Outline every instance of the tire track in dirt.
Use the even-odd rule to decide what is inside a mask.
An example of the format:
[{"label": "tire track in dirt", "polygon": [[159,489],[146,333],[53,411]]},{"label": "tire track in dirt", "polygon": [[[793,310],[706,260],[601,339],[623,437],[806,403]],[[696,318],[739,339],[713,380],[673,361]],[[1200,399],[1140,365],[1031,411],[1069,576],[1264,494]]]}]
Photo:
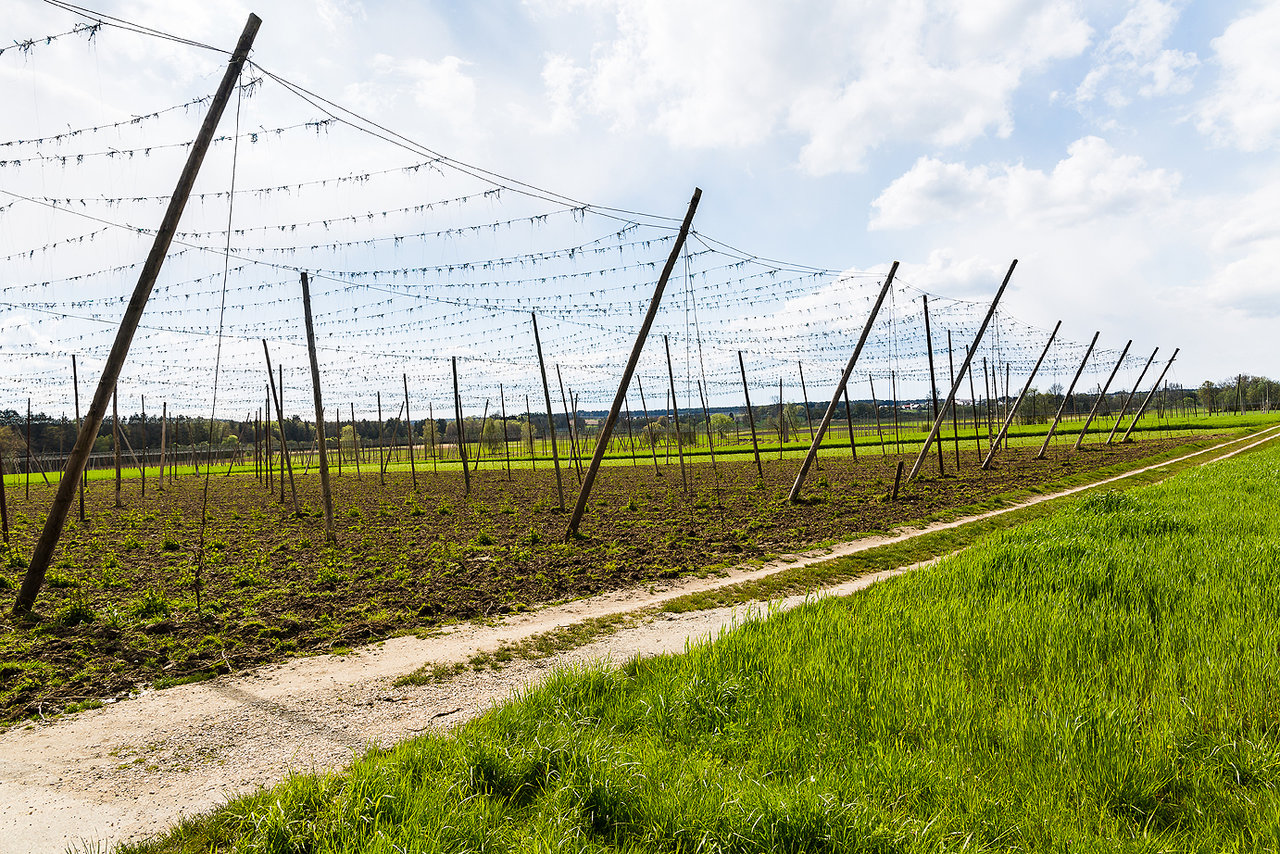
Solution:
[{"label": "tire track in dirt", "polygon": [[[292,772],[341,768],[368,745],[386,745],[425,731],[452,727],[542,678],[551,668],[579,662],[683,651],[687,643],[709,636],[769,607],[789,608],[812,597],[796,596],[768,603],[679,614],[654,613],[608,637],[540,661],[516,661],[497,671],[465,672],[443,683],[394,688],[393,680],[427,662],[464,662],[473,654],[591,618],[640,611],[682,596],[768,576],[791,567],[825,561],[982,520],[1201,457],[1203,464],[1234,455],[1280,437],[1280,426],[1090,484],[1031,499],[1011,507],[782,558],[758,567],[742,567],[713,578],[690,578],[605,594],[510,616],[491,623],[453,625],[428,637],[396,637],[348,655],[305,658],[166,690],[48,722],[18,726],[0,734],[0,852],[60,851],[69,846],[95,851],[164,831],[181,817],[208,811],[231,797],[277,781]],[[920,564],[867,575],[823,590],[819,595],[845,595]]]}]

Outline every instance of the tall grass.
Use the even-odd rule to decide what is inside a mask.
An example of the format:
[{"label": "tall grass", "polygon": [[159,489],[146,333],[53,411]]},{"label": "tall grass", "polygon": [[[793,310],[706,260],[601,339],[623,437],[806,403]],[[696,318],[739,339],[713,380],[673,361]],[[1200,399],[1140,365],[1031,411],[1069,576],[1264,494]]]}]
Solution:
[{"label": "tall grass", "polygon": [[845,599],[828,599],[754,621],[681,655],[557,673],[547,683],[448,736],[420,738],[365,757],[340,776],[301,776],[187,825],[150,850],[231,850],[252,852],[587,851],[1278,851],[1280,839],[1280,449],[1270,448],[1182,474],[1160,486],[1088,497],[1051,516],[996,536],[955,557]]}]

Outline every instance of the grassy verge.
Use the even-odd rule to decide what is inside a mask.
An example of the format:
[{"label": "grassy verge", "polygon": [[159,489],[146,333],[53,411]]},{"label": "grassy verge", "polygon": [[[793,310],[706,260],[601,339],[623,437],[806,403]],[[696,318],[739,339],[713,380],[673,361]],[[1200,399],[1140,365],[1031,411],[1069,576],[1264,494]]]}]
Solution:
[{"label": "grassy verge", "polygon": [[684,655],[558,673],[543,686],[446,736],[423,737],[366,756],[341,775],[301,776],[181,826],[164,840],[127,851],[651,851],[928,851],[941,850],[1108,851],[1280,851],[1280,657],[1275,628],[1280,622],[1280,516],[1275,511],[1280,449],[1272,446],[1129,493],[1097,492],[937,564],[845,599],[829,599],[748,624]]}]

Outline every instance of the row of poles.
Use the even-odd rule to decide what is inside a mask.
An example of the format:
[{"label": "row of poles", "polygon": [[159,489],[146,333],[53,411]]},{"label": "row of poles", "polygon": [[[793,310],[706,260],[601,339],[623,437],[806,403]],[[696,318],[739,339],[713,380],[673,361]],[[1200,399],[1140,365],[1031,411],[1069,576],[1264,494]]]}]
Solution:
[{"label": "row of poles", "polygon": [[[74,445],[12,610],[16,614],[30,613],[43,582],[85,470],[87,462],[135,334],[211,140],[262,22],[256,15],[250,14],[183,169],[125,312],[88,411]],[[566,530],[566,539],[577,536],[590,495],[668,281],[684,246],[702,193],[695,189],[618,384],[618,389],[601,428]],[[809,448],[787,500],[799,501],[802,487],[843,395],[847,403],[847,385],[898,269],[896,260],[891,268]],[[327,540],[334,543],[333,508],[326,447],[325,426],[307,273],[301,273],[304,313],[315,406],[319,465]],[[1013,261],[941,408],[938,404],[934,379],[934,423],[906,482],[915,480],[950,410],[954,420],[957,395],[1016,265]],[[548,380],[535,318],[534,331],[550,431],[560,507],[566,507]],[[471,487],[455,358],[453,366],[455,416],[460,439],[459,449],[467,492]],[[284,440],[284,415],[271,366],[269,348],[263,340],[271,398]],[[1082,362],[1050,429],[1040,456],[1044,453],[1084,366]],[[679,416],[668,344],[668,371],[673,412],[678,430]],[[285,443],[284,462],[297,512],[297,500],[292,467]],[[747,406],[757,465],[761,466],[748,392]],[[999,434],[1002,440],[1018,406],[1014,404]],[[933,374],[932,346],[926,309],[926,334],[929,340],[931,378]],[[683,453],[677,442],[683,482],[687,484]],[[1154,388],[1134,418],[1134,424],[1154,394]],[[739,360],[745,386],[745,367],[739,352]],[[1035,371],[1023,391],[1030,387]]]}]

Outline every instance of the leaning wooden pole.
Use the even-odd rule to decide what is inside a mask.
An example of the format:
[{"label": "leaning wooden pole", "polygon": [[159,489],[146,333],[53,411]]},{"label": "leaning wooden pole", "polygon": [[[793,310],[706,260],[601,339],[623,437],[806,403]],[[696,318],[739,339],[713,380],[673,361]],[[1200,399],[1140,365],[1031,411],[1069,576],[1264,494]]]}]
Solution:
[{"label": "leaning wooden pole", "polygon": [[1113,369],[1089,413],[1073,447],[1073,451],[1078,450],[1081,446],[1089,426],[1102,404],[1109,388],[1125,359],[1132,343],[1132,338],[1125,345]]},{"label": "leaning wooden pole", "polygon": [[822,439],[830,424],[838,407],[841,395],[853,371],[873,327],[879,311],[892,285],[899,264],[896,260],[892,265],[855,348],[835,389],[831,400],[818,427],[817,434],[814,438],[797,475],[788,497],[789,502],[794,503],[798,501],[804,480],[815,458]]},{"label": "leaning wooden pole", "polygon": [[[1011,264],[997,292],[960,370],[961,378],[966,373],[998,305],[1016,267],[1016,258]],[[952,404],[959,389],[959,379],[951,388],[947,400],[932,427],[906,481],[908,485],[915,480],[933,442],[938,436],[948,406]]]},{"label": "leaning wooden pole", "polygon": [[597,440],[594,452],[583,481],[571,520],[567,530],[566,537],[576,534],[592,487],[605,453],[614,426],[621,410],[630,381],[660,304],[663,292],[685,242],[701,195],[701,189],[695,188],[684,219],[668,259],[660,275],[654,294],[620,381],[618,390]]},{"label": "leaning wooden pole", "polygon": [[14,613],[29,612],[42,585],[80,480],[134,335],[178,224],[203,159],[261,22],[257,16],[251,13],[203,124],[192,146],[187,161],[140,276],[107,359],[89,410],[67,461],[66,467],[13,608]]},{"label": "leaning wooden pole", "polygon": [[125,313],[100,377],[98,387],[72,450],[13,608],[15,614],[31,611],[50,564],[87,461],[147,302],[179,223],[184,208],[218,123],[252,45],[261,21],[256,15],[250,14],[200,131],[193,143],[183,170]]},{"label": "leaning wooden pole", "polygon": [[[562,476],[558,452],[554,422],[554,413],[549,391],[549,387],[536,319],[536,314],[531,312],[535,342],[544,393],[553,460],[556,476],[556,480],[560,511],[565,511],[565,503]],[[535,456],[531,450],[531,459]]]},{"label": "leaning wooden pole", "polygon": [[[263,339],[263,344],[268,376],[271,381],[271,390],[276,409],[278,422],[281,434],[281,449],[284,468],[288,474],[289,483],[295,516],[300,513],[290,455],[288,450],[280,391],[277,390],[274,380],[267,342]],[[284,477],[280,476],[283,502],[283,491]],[[282,377],[280,385],[282,389]]]},{"label": "leaning wooden pole", "polygon": [[1178,355],[1179,349],[1177,347],[1167,363],[1150,391],[1137,411],[1133,419],[1121,440],[1122,444],[1129,441],[1129,437],[1154,396],[1159,389],[1162,381]]},{"label": "leaning wooden pole", "polygon": [[1116,417],[1116,420],[1105,444],[1111,444],[1115,434],[1121,424],[1131,402],[1141,385],[1141,383],[1159,351],[1159,347],[1156,347],[1148,359],[1133,388],[1126,397],[1125,401]]},{"label": "leaning wooden pole", "polygon": [[1073,393],[1074,389],[1086,366],[1100,333],[1096,331],[1083,358],[1062,400],[1036,458],[1043,459],[1047,453],[1047,449],[1065,411],[1066,406]]},{"label": "leaning wooden pole", "polygon": [[683,444],[679,412],[674,381],[674,374],[669,349],[669,341],[668,336],[664,335],[663,340],[668,369],[674,425],[676,432],[678,456],[681,470],[683,488],[686,494],[689,490],[689,486],[683,452]]},{"label": "leaning wooden pole", "polygon": [[[73,353],[72,357],[73,377],[73,390],[77,433],[81,428],[82,425],[78,389],[78,373],[76,357]],[[79,519],[81,523],[85,522],[85,504],[84,499],[85,473],[81,474],[79,488]]]},{"label": "leaning wooden pole", "polygon": [[764,479],[753,409],[751,405],[744,363],[741,351],[738,351],[738,355],[748,418],[752,439],[752,443],[755,461],[761,484]]},{"label": "leaning wooden pole", "polygon": [[301,283],[307,343],[313,386],[313,392],[316,415],[317,442],[319,449],[319,468],[325,517],[326,539],[331,546],[337,543],[334,529],[333,508],[325,433],[324,415],[317,355],[313,327],[308,276],[307,272],[301,272]]},{"label": "leaning wooden pole", "polygon": [[458,378],[456,356],[451,358],[453,380],[456,424],[459,454],[464,478],[465,494],[469,495],[471,484],[471,479],[466,454],[465,427],[463,417]]},{"label": "leaning wooden pole", "polygon": [[[922,301],[926,339],[926,345],[931,383],[931,398],[933,415],[936,420],[939,414],[937,385],[929,315],[927,294],[922,294]],[[944,441],[939,439],[938,450],[939,476],[945,475],[944,456]]]},{"label": "leaning wooden pole", "polygon": [[1012,421],[1018,411],[1054,341],[1061,325],[1060,319],[1055,326],[1033,369],[1013,406],[1009,411],[1003,424],[985,459],[980,466],[984,470],[988,470],[997,448],[1003,440],[1007,451],[1007,442],[1005,438]]}]

